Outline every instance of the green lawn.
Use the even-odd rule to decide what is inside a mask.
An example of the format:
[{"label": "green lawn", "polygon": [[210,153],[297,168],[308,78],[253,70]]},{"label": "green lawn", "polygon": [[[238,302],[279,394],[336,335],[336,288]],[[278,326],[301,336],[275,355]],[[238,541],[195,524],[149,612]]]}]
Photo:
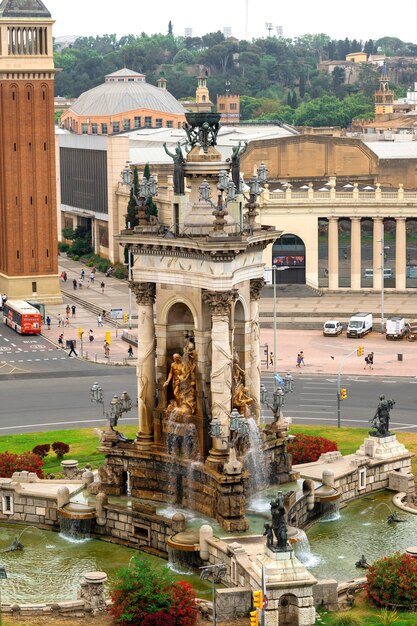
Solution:
[{"label": "green lawn", "polygon": [[[342,613],[318,612],[316,620],[316,625],[331,626],[337,626],[342,617],[350,618],[348,617],[356,618],[357,622],[362,626],[389,626],[394,623],[397,626],[416,626],[417,622],[417,613],[413,612],[398,612],[396,621],[392,612],[388,612],[388,617],[384,619],[383,611],[372,607],[368,605],[365,591],[358,593],[355,597],[355,605],[353,609],[347,612]],[[349,626],[349,621],[340,623],[344,626]],[[389,616],[393,620],[389,622]]]}]

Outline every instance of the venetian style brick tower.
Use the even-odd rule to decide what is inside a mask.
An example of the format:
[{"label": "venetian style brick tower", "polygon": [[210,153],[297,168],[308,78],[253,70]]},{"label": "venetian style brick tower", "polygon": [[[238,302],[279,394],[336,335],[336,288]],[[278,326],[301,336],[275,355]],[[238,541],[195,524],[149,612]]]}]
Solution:
[{"label": "venetian style brick tower", "polygon": [[0,5],[0,246],[0,292],[7,294],[9,298],[36,298],[43,302],[60,301],[57,256],[56,189],[54,122],[54,74],[52,32],[53,21],[48,10],[40,0],[3,0]]}]

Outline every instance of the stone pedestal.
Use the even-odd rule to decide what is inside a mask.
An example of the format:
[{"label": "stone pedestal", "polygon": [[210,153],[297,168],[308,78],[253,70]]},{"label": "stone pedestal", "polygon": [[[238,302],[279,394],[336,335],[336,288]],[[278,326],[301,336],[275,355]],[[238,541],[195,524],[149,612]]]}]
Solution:
[{"label": "stone pedestal", "polygon": [[84,608],[94,615],[106,612],[106,606],[104,590],[104,586],[107,580],[107,574],[104,572],[96,571],[85,573],[81,581],[81,589],[79,594],[80,598],[84,599]]},{"label": "stone pedestal", "polygon": [[390,435],[385,437],[376,437],[370,436],[366,438],[360,448],[356,453],[357,456],[362,457],[367,457],[375,459],[388,460],[406,455],[408,455],[408,452],[404,445],[398,442],[395,435]]},{"label": "stone pedestal", "polygon": [[252,567],[254,573],[251,588],[260,590],[262,582],[262,568],[266,582],[266,594],[268,598],[268,606],[265,612],[266,626],[278,626],[283,623],[288,624],[292,623],[301,626],[309,626],[315,624],[315,612],[312,587],[318,582],[307,570],[296,557],[292,550],[284,552],[274,552],[266,547],[264,554],[258,556]]}]

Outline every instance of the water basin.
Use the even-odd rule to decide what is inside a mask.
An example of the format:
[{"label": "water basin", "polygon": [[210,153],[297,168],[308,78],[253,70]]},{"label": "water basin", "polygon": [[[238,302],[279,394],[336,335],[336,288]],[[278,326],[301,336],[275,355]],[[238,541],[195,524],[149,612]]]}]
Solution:
[{"label": "water basin", "polygon": [[[128,565],[132,556],[137,555],[138,551],[122,546],[94,539],[75,543],[68,541],[57,533],[30,527],[25,530],[23,526],[0,524],[0,562],[6,569],[8,578],[1,582],[2,603],[30,603],[53,602],[76,599],[81,577],[86,571],[105,571],[111,580],[120,567]],[[184,574],[175,576],[177,580],[185,580],[194,586],[199,597],[210,598],[211,592],[210,584],[200,580],[198,575]],[[8,552],[2,552],[12,544],[13,538],[20,535],[20,541],[25,545],[23,550]],[[148,556],[156,564],[167,565],[164,560]]]}]

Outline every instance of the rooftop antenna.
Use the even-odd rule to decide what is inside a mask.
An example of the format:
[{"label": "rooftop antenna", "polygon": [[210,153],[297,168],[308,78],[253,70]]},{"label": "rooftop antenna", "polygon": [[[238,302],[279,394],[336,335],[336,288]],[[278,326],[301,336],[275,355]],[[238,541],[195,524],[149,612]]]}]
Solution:
[{"label": "rooftop antenna", "polygon": [[273,30],[273,24],[269,22],[267,22],[266,24],[265,22],[265,26],[268,31],[268,37],[272,36],[271,35],[271,31]]}]

